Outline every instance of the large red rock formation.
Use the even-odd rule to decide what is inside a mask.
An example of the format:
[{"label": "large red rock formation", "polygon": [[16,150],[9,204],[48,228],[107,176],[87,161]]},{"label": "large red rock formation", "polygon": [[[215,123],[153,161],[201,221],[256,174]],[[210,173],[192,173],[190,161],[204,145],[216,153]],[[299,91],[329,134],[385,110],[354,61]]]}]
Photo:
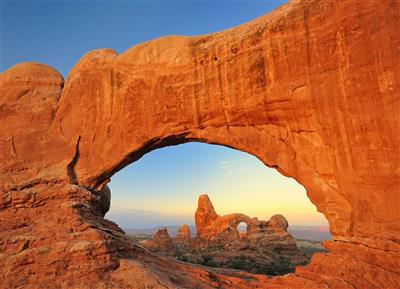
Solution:
[{"label": "large red rock formation", "polygon": [[240,235],[237,228],[240,223],[244,222],[247,226],[245,240],[265,247],[272,247],[278,244],[281,247],[288,247],[297,250],[295,242],[291,236],[287,231],[288,223],[285,217],[281,215],[274,215],[267,221],[263,221],[256,218],[252,218],[244,214],[236,213],[220,216],[215,211],[212,203],[207,194],[199,195],[197,210],[195,214],[196,232],[197,230],[196,239],[202,242],[220,243],[222,244],[234,242],[240,239]]},{"label": "large red rock formation", "polygon": [[[196,228],[197,233],[195,238],[191,240],[189,226],[183,224],[179,229],[178,233],[174,240],[170,237],[166,228],[159,229],[152,240],[144,240],[139,243],[152,251],[158,252],[163,255],[172,257],[192,263],[218,267],[242,269],[248,272],[276,275],[292,272],[296,265],[308,263],[308,258],[300,252],[293,237],[287,232],[288,222],[282,215],[275,215],[268,221],[261,221],[257,218],[251,218],[243,214],[237,213],[221,216],[216,213],[208,195],[199,195],[198,206],[195,216]],[[239,233],[238,225],[242,222],[246,223],[247,227],[246,232]]]},{"label": "large red rock formation", "polygon": [[[184,287],[197,283],[199,287],[236,287],[293,288],[395,288],[400,282],[400,203],[399,134],[400,38],[400,5],[398,1],[300,1],[294,0],[271,13],[246,24],[218,33],[195,37],[165,37],[138,45],[119,55],[112,50],[106,49],[89,52],[73,68],[65,82],[55,70],[40,64],[20,64],[2,73],[0,79],[0,261],[1,287],[53,287],[55,280],[63,287],[85,288],[89,282],[97,282],[97,287]],[[261,277],[238,278],[178,264],[155,263],[148,253],[133,249],[117,226],[103,219],[107,196],[105,185],[113,174],[155,148],[188,142],[199,141],[229,146],[253,154],[267,165],[296,180],[304,186],[310,199],[329,221],[333,241],[325,244],[330,253],[315,255],[310,265],[297,268],[295,274],[269,280]]]},{"label": "large red rock formation", "polygon": [[[250,243],[254,247],[263,247],[271,250],[278,246],[283,250],[287,250],[288,254],[292,252],[299,253],[294,240],[291,235],[287,232],[288,223],[285,217],[281,215],[274,215],[267,221],[260,220],[256,217],[252,218],[244,214],[236,213],[220,216],[215,213],[213,206],[207,194],[199,196],[198,207],[195,216],[197,234],[196,238],[199,242],[214,243],[225,244],[229,246],[231,243],[239,241],[243,243]],[[240,237],[238,226],[242,222],[246,224],[246,234]],[[209,217],[206,212],[209,212],[213,217]],[[204,207],[209,208],[205,210]]]},{"label": "large red rock formation", "polygon": [[197,209],[195,213],[196,235],[201,238],[204,234],[204,230],[205,230],[208,224],[216,220],[218,217],[217,213],[216,213],[212,203],[207,194],[204,194],[199,196],[198,201],[198,205]]}]

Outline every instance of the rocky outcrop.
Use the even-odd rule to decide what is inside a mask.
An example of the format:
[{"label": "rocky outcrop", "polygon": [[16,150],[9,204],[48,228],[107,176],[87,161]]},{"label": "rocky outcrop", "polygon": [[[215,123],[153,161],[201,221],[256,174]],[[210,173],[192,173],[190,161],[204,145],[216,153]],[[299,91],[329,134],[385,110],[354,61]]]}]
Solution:
[{"label": "rocky outcrop", "polygon": [[[291,241],[291,244],[295,247],[295,242],[287,231],[288,223],[284,216],[280,215],[273,215],[269,221],[261,221],[257,218],[251,218],[243,214],[237,213],[221,216],[218,215],[215,211],[212,203],[207,194],[199,195],[198,203],[198,207],[195,214],[196,231],[197,231],[196,239],[201,241],[223,243],[229,243],[240,239],[248,240],[255,243],[262,244],[264,240],[270,240],[273,235],[276,239],[288,237]],[[242,222],[246,223],[247,227],[245,236],[244,234],[241,238],[237,227]]]},{"label": "rocky outcrop", "polygon": [[[219,216],[215,211],[212,203],[207,194],[203,194],[198,197],[198,207],[195,214],[196,229],[197,233],[196,238],[191,239],[189,226],[185,225],[181,226],[176,237],[171,241],[166,228],[158,230],[153,239],[140,242],[146,248],[183,261],[215,267],[220,267],[246,270],[248,272],[272,275],[280,275],[291,272],[296,265],[308,263],[308,258],[299,251],[293,238],[287,231],[288,221],[281,215],[275,215],[268,221],[261,221],[256,218],[251,218],[243,214],[232,214]],[[246,232],[239,233],[238,226],[242,221],[247,224]]]},{"label": "rocky outcrop", "polygon": [[201,238],[204,234],[205,227],[211,222],[215,221],[218,217],[210,200],[208,196],[209,195],[204,194],[199,197],[198,201],[198,205],[197,209],[195,213],[195,221],[197,233],[197,237]]},{"label": "rocky outcrop", "polygon": [[162,228],[157,231],[152,240],[144,240],[140,243],[146,247],[153,251],[166,252],[168,252],[172,250],[174,245],[173,240],[170,236],[168,232],[167,228]]},{"label": "rocky outcrop", "polygon": [[[95,281],[97,288],[182,287],[224,288],[257,286],[267,288],[395,288],[400,282],[400,210],[399,91],[400,68],[399,1],[301,1],[293,0],[271,13],[240,26],[214,34],[191,37],[165,37],[135,46],[119,55],[114,50],[104,49],[88,52],[72,69],[65,83],[59,73],[45,65],[29,63],[17,65],[0,75],[0,271],[2,288],[23,287],[28,288],[53,287],[55,278],[65,287],[86,288]],[[113,174],[154,149],[190,141],[198,141],[228,146],[254,155],[267,165],[296,180],[306,188],[308,197],[328,219],[333,241],[324,243],[329,254],[315,254],[310,264],[287,276],[269,279],[255,275],[230,275],[161,260],[147,252],[131,246],[116,225],[103,219],[104,205],[100,200],[104,187]]]},{"label": "rocky outcrop", "polygon": [[274,228],[278,229],[285,231],[287,231],[288,227],[288,223],[285,217],[279,214],[272,216],[268,222],[268,226]]},{"label": "rocky outcrop", "polygon": [[190,228],[188,225],[184,224],[179,227],[175,241],[178,243],[187,243],[189,242],[191,237],[190,232]]}]

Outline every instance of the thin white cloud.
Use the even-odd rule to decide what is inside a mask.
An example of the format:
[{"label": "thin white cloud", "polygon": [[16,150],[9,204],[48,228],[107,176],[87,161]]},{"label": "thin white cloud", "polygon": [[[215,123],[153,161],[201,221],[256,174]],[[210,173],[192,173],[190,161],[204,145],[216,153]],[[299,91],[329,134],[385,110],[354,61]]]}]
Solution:
[{"label": "thin white cloud", "polygon": [[220,161],[219,160],[218,165],[222,166],[231,164],[235,162],[236,161],[230,160],[223,160],[225,161]]},{"label": "thin white cloud", "polygon": [[223,161],[219,161],[218,164],[218,169],[222,170],[225,173],[229,175],[238,174],[248,171],[248,169],[246,169],[237,161],[239,160],[225,160]]}]

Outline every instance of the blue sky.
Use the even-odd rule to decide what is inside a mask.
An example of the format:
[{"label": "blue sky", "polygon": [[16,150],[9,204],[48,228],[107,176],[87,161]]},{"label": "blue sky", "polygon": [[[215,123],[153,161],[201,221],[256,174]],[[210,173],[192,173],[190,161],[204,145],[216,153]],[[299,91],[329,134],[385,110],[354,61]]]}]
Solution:
[{"label": "blue sky", "polygon": [[68,1],[59,1],[17,0],[7,1],[1,0],[2,22],[1,38],[2,48],[1,67],[2,71],[19,62],[30,61],[43,62],[59,70],[65,77],[74,64],[86,53],[91,50],[101,48],[112,48],[120,53],[138,43],[166,35],[189,35],[204,34],[226,29],[246,22],[264,14],[286,1],[163,1]]},{"label": "blue sky", "polygon": [[221,146],[201,143],[188,143],[155,150],[147,154],[141,159],[125,168],[113,176],[110,183],[112,194],[112,210],[105,216],[126,228],[133,228],[175,225],[185,223],[194,224],[193,218],[197,205],[197,199],[200,194],[207,193],[210,197],[218,214],[222,215],[238,212],[266,220],[276,213],[283,214],[292,225],[326,225],[326,221],[322,214],[318,213],[306,195],[305,189],[293,179],[285,177],[273,169],[268,168],[259,160],[253,156],[243,152]]},{"label": "blue sky", "polygon": [[[244,153],[223,147],[197,143],[193,143],[156,150],[146,155],[140,160],[124,169],[113,177],[110,186],[112,190],[112,207],[106,217],[127,228],[150,227],[183,223],[193,223],[193,216],[197,202],[197,197],[201,192],[209,194],[219,214],[240,212],[266,219],[275,213],[283,213],[293,225],[325,225],[326,221],[309,201],[303,188],[293,180],[285,177],[273,170],[266,167],[254,157]],[[81,1],[15,1],[1,1],[1,70],[3,71],[20,62],[33,61],[45,63],[57,69],[65,78],[73,65],[88,51],[100,48],[112,48],[120,53],[138,43],[166,35],[193,35],[210,33],[239,25],[264,14],[281,5],[286,1]]]}]

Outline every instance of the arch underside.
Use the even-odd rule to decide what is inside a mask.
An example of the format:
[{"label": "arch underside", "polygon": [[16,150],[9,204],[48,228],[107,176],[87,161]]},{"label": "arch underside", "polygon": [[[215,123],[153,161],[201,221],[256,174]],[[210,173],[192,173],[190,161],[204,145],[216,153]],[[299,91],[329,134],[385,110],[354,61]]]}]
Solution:
[{"label": "arch underside", "polygon": [[[1,288],[23,287],[28,288],[49,287],[53,280],[59,280],[61,288],[86,288],[89,281],[101,288],[136,288],[140,286],[176,288],[215,288],[248,288],[255,284],[261,288],[393,288],[400,284],[400,261],[399,122],[398,114],[400,70],[399,3],[395,1],[313,1],[292,1],[269,14],[230,30],[198,37],[164,37],[134,47],[119,55],[110,48],[89,52],[72,69],[66,81],[51,67],[35,63],[21,64],[1,73],[0,125],[0,260]],[[324,243],[329,253],[315,255],[308,266],[298,267],[294,274],[270,279],[264,276],[198,267],[164,259],[132,245],[117,225],[103,218],[105,205],[104,187],[114,173],[153,150],[190,141],[197,141],[228,146],[254,155],[267,165],[296,180],[306,188],[308,197],[329,222],[334,241]]]}]

